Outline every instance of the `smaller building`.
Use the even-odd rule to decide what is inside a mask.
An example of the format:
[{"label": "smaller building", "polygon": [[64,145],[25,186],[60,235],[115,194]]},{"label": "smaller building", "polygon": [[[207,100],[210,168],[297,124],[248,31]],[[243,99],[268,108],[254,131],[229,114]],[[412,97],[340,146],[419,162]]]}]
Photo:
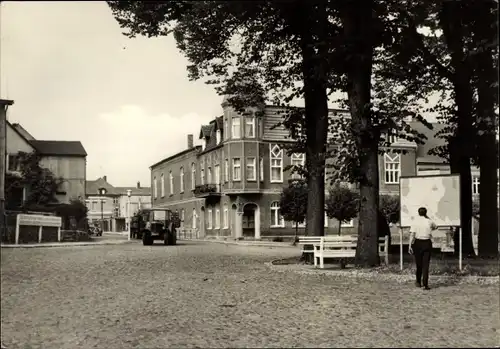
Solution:
[{"label": "smaller building", "polygon": [[[68,203],[74,199],[83,199],[85,195],[86,169],[86,158],[87,154],[81,142],[77,141],[41,140],[37,140],[19,124],[6,122],[6,172],[15,175],[20,176],[21,172],[20,153],[28,153],[35,152],[41,156],[40,166],[50,170],[57,177],[63,179],[63,183],[59,186],[56,197],[60,203]],[[21,206],[26,197],[29,188],[22,188],[19,195],[14,195],[16,203],[7,203],[8,206],[13,207]]]},{"label": "smaller building", "polygon": [[[107,175],[92,181],[87,181],[86,188],[86,203],[88,210],[88,215],[89,223],[95,223],[102,224],[103,230],[117,232],[127,231],[128,227],[127,225],[129,214],[134,215],[138,210],[151,207],[151,187],[141,187],[140,181],[135,187],[116,187],[110,184],[107,180]],[[100,191],[101,187],[105,189],[105,194],[101,196]],[[130,198],[127,196],[130,190]]]}]

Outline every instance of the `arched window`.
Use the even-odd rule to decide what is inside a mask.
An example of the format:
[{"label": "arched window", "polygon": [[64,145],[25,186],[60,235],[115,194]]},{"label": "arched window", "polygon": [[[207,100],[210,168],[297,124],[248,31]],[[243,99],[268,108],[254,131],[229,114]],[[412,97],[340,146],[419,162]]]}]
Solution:
[{"label": "arched window", "polygon": [[165,195],[165,187],[164,174],[162,173],[160,177],[160,182],[161,188],[160,187],[161,195],[162,199]]},{"label": "arched window", "polygon": [[192,229],[196,229],[197,227],[197,213],[195,208],[193,208],[192,213]]},{"label": "arched window", "polygon": [[276,227],[283,227],[285,226],[283,217],[281,216],[279,202],[276,201],[271,204],[271,228]]},{"label": "arched window", "polygon": [[181,193],[184,192],[184,169],[182,166],[180,169],[180,191]]},{"label": "arched window", "polygon": [[196,185],[196,165],[197,164],[193,163],[191,165],[191,189],[194,190]]},{"label": "arched window", "polygon": [[173,175],[171,170],[169,173],[169,181],[170,191],[170,195],[173,195],[174,191]]}]

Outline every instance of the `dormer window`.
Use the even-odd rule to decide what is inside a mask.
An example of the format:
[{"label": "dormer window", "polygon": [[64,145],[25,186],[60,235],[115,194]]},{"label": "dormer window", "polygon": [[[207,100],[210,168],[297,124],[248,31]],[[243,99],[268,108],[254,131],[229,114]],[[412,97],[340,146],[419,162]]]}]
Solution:
[{"label": "dormer window", "polygon": [[221,131],[218,129],[216,132],[216,142],[218,145],[221,141]]},{"label": "dormer window", "polygon": [[202,145],[201,143],[202,149],[203,150],[205,150],[206,146],[206,139],[204,138],[203,137],[201,141]]}]

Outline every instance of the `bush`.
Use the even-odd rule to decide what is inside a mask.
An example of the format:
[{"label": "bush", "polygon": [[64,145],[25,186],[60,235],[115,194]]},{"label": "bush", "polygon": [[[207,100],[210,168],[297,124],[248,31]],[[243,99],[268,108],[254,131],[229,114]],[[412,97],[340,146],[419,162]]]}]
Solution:
[{"label": "bush", "polygon": [[281,242],[285,241],[283,239],[283,237],[277,236],[279,237],[275,237],[271,240],[274,242]]},{"label": "bush", "polygon": [[380,195],[379,207],[381,212],[385,217],[389,223],[395,223],[399,222],[400,216],[400,200],[399,196],[395,195]]},{"label": "bush", "polygon": [[[328,198],[325,201],[325,206],[326,213],[329,218],[334,218],[341,222],[347,222],[356,217],[358,213],[359,205],[359,194],[351,189],[338,185],[337,185],[330,189]],[[339,224],[339,229],[338,234],[341,235],[341,224]]]}]

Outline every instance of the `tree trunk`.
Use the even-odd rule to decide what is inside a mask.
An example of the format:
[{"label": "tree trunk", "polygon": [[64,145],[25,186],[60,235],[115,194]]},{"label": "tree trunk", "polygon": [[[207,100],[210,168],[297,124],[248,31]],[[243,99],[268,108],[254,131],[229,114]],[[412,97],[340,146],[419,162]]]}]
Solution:
[{"label": "tree trunk", "polygon": [[305,114],[306,118],[305,128],[306,134],[306,161],[308,193],[306,226],[308,236],[324,236],[324,221],[325,185],[324,172],[328,125],[328,113],[326,79],[328,51],[326,39],[326,30],[327,16],[324,2],[318,3],[308,3],[304,5],[304,31],[301,38],[301,46],[303,62],[302,68],[304,87]]},{"label": "tree trunk", "polygon": [[341,220],[339,220],[338,233],[339,236],[341,236]]},{"label": "tree trunk", "polygon": [[497,34],[494,23],[497,19],[492,9],[497,5],[493,2],[479,1],[474,3],[475,17],[481,19],[474,22],[473,30],[476,37],[476,43],[481,46],[476,55],[476,83],[478,94],[478,104],[477,108],[479,133],[478,138],[478,163],[480,170],[479,203],[479,213],[478,255],[482,257],[498,257],[498,234],[499,230],[498,215],[498,203],[497,199],[498,191],[497,185],[498,177],[497,171],[499,166],[498,155],[498,148],[495,131],[497,127],[495,112],[495,105],[497,91],[494,86],[498,83],[498,71],[494,68],[493,57],[493,47]]},{"label": "tree trunk", "polygon": [[351,125],[355,134],[355,140],[359,154],[360,164],[360,172],[364,177],[360,179],[360,195],[362,199],[360,203],[358,233],[358,238],[355,262],[357,266],[373,267],[379,264],[377,233],[377,229],[379,198],[378,149],[379,131],[372,125],[370,104],[371,100],[371,80],[373,60],[373,48],[372,35],[373,21],[372,16],[373,0],[355,0],[341,8],[341,15],[346,43],[348,50],[346,57],[345,67],[347,74],[347,91],[351,115]]},{"label": "tree trunk", "polygon": [[[454,69],[452,81],[457,109],[456,116],[456,134],[450,146],[450,166],[451,174],[460,174],[460,211],[462,238],[463,247],[461,252],[466,256],[475,256],[472,240],[471,222],[472,214],[472,192],[471,161],[473,149],[473,121],[472,117],[473,109],[472,70],[469,62],[466,58],[463,51],[464,43],[464,34],[460,14],[464,11],[462,2],[448,1],[443,3],[439,14],[439,18],[445,41],[451,56],[451,64]],[[455,252],[458,252],[459,245],[455,243]]]}]

